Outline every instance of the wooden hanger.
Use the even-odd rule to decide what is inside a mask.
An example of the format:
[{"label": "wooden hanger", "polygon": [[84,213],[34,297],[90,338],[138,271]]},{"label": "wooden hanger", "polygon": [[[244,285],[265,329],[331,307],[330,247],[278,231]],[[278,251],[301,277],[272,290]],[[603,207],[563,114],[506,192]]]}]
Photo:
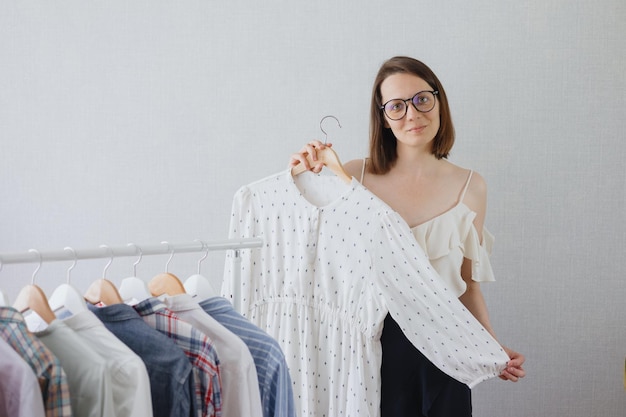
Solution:
[{"label": "wooden hanger", "polygon": [[33,284],[29,284],[20,291],[12,306],[22,314],[28,310],[34,311],[38,315],[49,325],[56,317],[49,304],[45,294],[41,288]]},{"label": "wooden hanger", "polygon": [[34,284],[35,277],[41,266],[41,256],[37,250],[32,249],[28,252],[35,252],[39,254],[39,264],[32,276],[31,283],[23,288],[19,293],[13,305],[13,307],[21,313],[23,313],[28,310],[34,311],[38,315],[49,325],[56,317],[49,305],[47,298],[41,288]]},{"label": "wooden hanger", "polygon": [[[106,279],[106,272],[113,260],[113,253],[111,250],[111,258],[104,268],[103,273],[103,278],[97,280],[92,283],[84,295],[85,299],[94,305],[101,303],[106,306],[110,305],[123,303],[123,300],[114,284],[110,281]],[[109,249],[109,247],[105,245],[101,245],[101,248],[105,248]]]},{"label": "wooden hanger", "polygon": [[89,302],[94,305],[101,303],[106,306],[110,305],[123,303],[123,300],[114,284],[105,278],[96,280],[92,283],[84,295],[84,298]]},{"label": "wooden hanger", "polygon": [[[170,263],[175,252],[172,250],[169,258],[166,264],[165,270],[166,272],[156,275],[148,284],[148,288],[153,296],[167,295],[172,296],[186,293],[184,286],[178,277],[168,272]],[[169,244],[165,241],[161,244]]]},{"label": "wooden hanger", "polygon": [[[322,150],[317,150],[318,161],[313,161],[310,155],[307,155],[307,160],[311,166],[318,162],[322,162],[327,167],[336,175],[349,185],[352,181],[352,178],[344,169],[337,154],[332,148],[327,147]],[[305,171],[306,171],[304,164],[299,164],[292,168],[291,172],[293,176],[296,176]]]},{"label": "wooden hanger", "polygon": [[[312,160],[311,155],[307,155],[307,160],[310,166],[314,165],[318,162],[322,162],[324,166],[328,167],[331,171],[345,182],[349,184],[352,182],[352,178],[344,169],[336,152],[331,147],[327,147],[322,150],[317,150],[317,155],[318,161],[316,162]],[[305,171],[306,171],[304,164],[299,164],[292,168],[291,172],[293,176],[296,176]],[[320,127],[326,138],[324,142],[325,144],[327,141],[327,135],[322,126],[322,122],[327,118],[334,118],[341,129],[339,121],[335,116],[324,116],[320,122]]]},{"label": "wooden hanger", "polygon": [[172,296],[186,293],[185,289],[182,283],[179,278],[169,272],[165,272],[157,275],[148,283],[148,287],[152,295],[155,296],[167,295]]}]

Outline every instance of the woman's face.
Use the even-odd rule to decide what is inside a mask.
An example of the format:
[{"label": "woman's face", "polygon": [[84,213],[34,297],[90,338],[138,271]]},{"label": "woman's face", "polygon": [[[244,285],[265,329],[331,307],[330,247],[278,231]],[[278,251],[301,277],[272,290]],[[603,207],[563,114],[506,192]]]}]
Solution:
[{"label": "woman's face", "polygon": [[[439,102],[435,97],[435,104],[432,110],[425,113],[419,112],[409,100],[405,116],[399,120],[391,120],[384,113],[385,126],[391,129],[398,142],[398,151],[400,151],[403,145],[410,147],[420,147],[426,149],[429,153],[432,148],[432,142],[440,127]],[[392,99],[410,99],[417,93],[421,91],[432,91],[433,87],[416,75],[405,73],[396,73],[388,77],[381,83],[380,90],[383,104]]]}]

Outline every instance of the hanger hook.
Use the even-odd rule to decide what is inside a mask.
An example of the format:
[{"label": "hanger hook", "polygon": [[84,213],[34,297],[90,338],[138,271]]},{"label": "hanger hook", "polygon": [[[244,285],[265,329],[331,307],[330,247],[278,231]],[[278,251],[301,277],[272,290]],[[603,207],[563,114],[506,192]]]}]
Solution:
[{"label": "hanger hook", "polygon": [[208,247],[205,243],[205,242],[199,239],[195,239],[194,241],[200,242],[202,246],[202,249],[207,249],[204,255],[198,262],[197,270],[197,274],[200,275],[201,267],[201,263],[208,257],[209,253]]},{"label": "hanger hook", "polygon": [[139,252],[139,257],[135,263],[133,263],[133,276],[135,277],[137,276],[136,269],[137,265],[142,261],[143,253],[140,247],[137,245],[133,243],[130,243],[126,245],[128,246],[132,246],[136,247]]},{"label": "hanger hook", "polygon": [[[170,253],[170,256],[166,263],[165,270],[166,273],[169,273],[169,265],[174,255],[174,250],[172,249]],[[169,242],[165,241],[162,241],[161,244],[166,244],[168,248],[168,250],[170,249],[170,245]]]},{"label": "hanger hook", "polygon": [[113,250],[107,245],[103,245],[105,244],[101,245],[100,244],[100,248],[104,248],[108,250],[106,251],[109,251],[111,256],[110,257],[109,261],[105,266],[103,270],[103,279],[107,278],[106,277],[106,273],[110,265],[112,264],[114,256]]},{"label": "hanger hook", "polygon": [[72,270],[73,270],[77,263],[77,256],[76,252],[73,248],[68,246],[64,248],[64,251],[68,250],[71,251],[74,257],[74,260],[72,264],[68,269],[66,273],[66,279],[68,286],[70,283],[70,274]]},{"label": "hanger hook", "polygon": [[320,129],[323,133],[325,135],[325,139],[324,144],[326,144],[327,143],[328,135],[322,126],[324,120],[328,118],[332,118],[335,119],[340,129],[342,127],[339,121],[336,117],[331,115],[327,115],[320,120]]},{"label": "hanger hook", "polygon": [[35,277],[42,265],[42,258],[41,254],[38,250],[34,249],[29,249],[29,252],[32,253],[36,253],[38,257],[39,261],[37,268],[34,271],[32,275],[31,281],[31,285],[34,285]]}]

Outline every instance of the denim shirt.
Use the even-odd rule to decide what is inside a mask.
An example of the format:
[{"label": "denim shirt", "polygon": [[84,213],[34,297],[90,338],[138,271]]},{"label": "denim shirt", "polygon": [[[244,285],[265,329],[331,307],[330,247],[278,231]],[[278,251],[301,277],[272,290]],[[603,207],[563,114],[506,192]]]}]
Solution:
[{"label": "denim shirt", "polygon": [[192,396],[193,392],[192,366],[183,351],[171,340],[165,335],[150,327],[131,306],[124,304],[115,304],[104,307],[96,307],[88,304],[89,309],[102,321],[106,328],[138,355],[144,362],[149,375],[151,392],[153,413],[154,417],[188,417],[196,414],[195,403]]}]

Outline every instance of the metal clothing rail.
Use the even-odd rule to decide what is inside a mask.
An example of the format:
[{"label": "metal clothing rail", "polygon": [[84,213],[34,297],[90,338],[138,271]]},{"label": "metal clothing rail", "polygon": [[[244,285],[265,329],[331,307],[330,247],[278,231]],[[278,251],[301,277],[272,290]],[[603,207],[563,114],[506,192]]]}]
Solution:
[{"label": "metal clothing rail", "polygon": [[261,238],[247,238],[243,239],[232,239],[217,241],[204,241],[196,240],[192,242],[175,243],[165,242],[158,244],[138,244],[130,243],[124,246],[114,246],[102,245],[98,248],[78,249],[67,247],[62,250],[41,251],[33,249],[26,252],[6,253],[0,253],[0,265],[30,263],[37,263],[55,261],[72,261],[88,259],[114,258],[128,256],[160,255],[221,250],[235,250],[237,258],[239,249],[253,248],[262,246],[263,242]]}]

